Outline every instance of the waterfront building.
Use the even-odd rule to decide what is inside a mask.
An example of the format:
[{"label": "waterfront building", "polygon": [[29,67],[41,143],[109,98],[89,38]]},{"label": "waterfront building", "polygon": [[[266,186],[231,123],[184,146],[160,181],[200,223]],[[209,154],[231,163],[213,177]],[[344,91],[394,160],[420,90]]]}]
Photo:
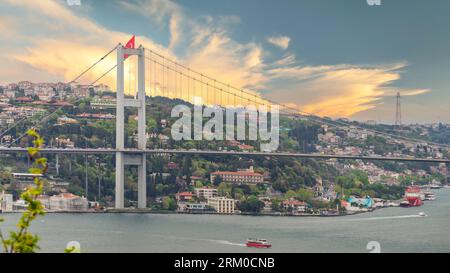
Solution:
[{"label": "waterfront building", "polygon": [[13,202],[13,210],[16,211],[22,211],[27,209],[28,205],[28,203],[24,201],[26,200],[20,199]]},{"label": "waterfront building", "polygon": [[296,213],[304,213],[306,212],[308,208],[308,204],[305,202],[297,200],[293,198],[289,198],[291,199],[284,200],[282,203],[282,207],[287,210],[295,214]]},{"label": "waterfront building", "polygon": [[235,211],[235,200],[233,199],[228,198],[224,197],[215,197],[208,199],[208,205],[212,207],[217,213],[228,214],[233,214]]},{"label": "waterfront building", "polygon": [[13,195],[11,194],[6,194],[3,190],[0,194],[0,212],[9,212],[13,211]]},{"label": "waterfront building", "polygon": [[202,187],[200,188],[195,188],[195,193],[196,197],[200,199],[201,198],[208,200],[209,199],[217,196],[218,194],[217,189],[215,188],[206,187]]},{"label": "waterfront building", "polygon": [[264,206],[262,210],[263,213],[271,213],[273,211],[272,206],[273,203],[272,202],[271,198],[267,196],[261,196],[257,198],[264,203]]},{"label": "waterfront building", "polygon": [[54,211],[85,211],[89,208],[89,203],[87,199],[83,197],[78,196],[71,193],[60,193],[62,194],[51,196],[40,196],[39,199],[42,203],[46,209]]},{"label": "waterfront building", "polygon": [[249,167],[251,168],[243,170],[239,170],[236,172],[232,172],[222,171],[214,172],[210,174],[210,179],[211,183],[215,184],[216,177],[220,177],[222,182],[240,184],[254,184],[263,183],[264,181],[263,175],[259,173],[254,172],[253,167]]},{"label": "waterfront building", "polygon": [[178,211],[181,212],[200,212],[207,211],[208,209],[208,204],[206,203],[193,203],[183,202],[179,202],[178,205]]}]

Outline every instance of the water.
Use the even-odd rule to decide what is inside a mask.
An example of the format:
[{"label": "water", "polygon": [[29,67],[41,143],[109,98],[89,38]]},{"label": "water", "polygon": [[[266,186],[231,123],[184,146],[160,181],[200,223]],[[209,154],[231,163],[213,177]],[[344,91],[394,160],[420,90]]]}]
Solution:
[{"label": "water", "polygon": [[[366,252],[367,242],[376,241],[380,243],[382,252],[450,252],[450,189],[436,190],[437,201],[426,202],[424,206],[415,208],[388,208],[369,213],[343,217],[260,217],[244,216],[133,214],[47,214],[34,222],[32,231],[41,235],[40,247],[42,252],[62,252],[67,242],[75,240],[81,243],[83,252]],[[264,250],[245,247],[244,242],[249,237],[267,238],[274,246],[270,249]],[[19,214],[3,214],[6,222],[1,225],[3,232],[12,227],[18,218]],[[427,217],[417,216],[422,211],[426,213]]]}]

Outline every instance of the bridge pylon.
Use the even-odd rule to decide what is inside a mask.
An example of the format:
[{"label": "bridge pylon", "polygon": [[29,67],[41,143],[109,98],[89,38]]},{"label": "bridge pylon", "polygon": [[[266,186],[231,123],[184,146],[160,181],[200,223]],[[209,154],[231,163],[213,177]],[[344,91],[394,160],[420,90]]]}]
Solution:
[{"label": "bridge pylon", "polygon": [[[124,189],[125,165],[138,165],[138,208],[146,208],[146,155],[144,151],[146,148],[146,135],[145,130],[146,126],[145,109],[145,49],[141,46],[135,49],[126,48],[120,43],[117,48],[117,89],[116,123],[116,150],[116,168],[115,201],[115,207],[120,209],[124,207]],[[132,154],[124,153],[125,148],[124,143],[124,139],[125,107],[132,107],[138,109],[138,138],[137,149],[143,151],[142,153],[138,151]],[[137,98],[133,99],[125,98],[124,93],[124,62],[127,57],[133,55],[138,55],[138,87]]]}]

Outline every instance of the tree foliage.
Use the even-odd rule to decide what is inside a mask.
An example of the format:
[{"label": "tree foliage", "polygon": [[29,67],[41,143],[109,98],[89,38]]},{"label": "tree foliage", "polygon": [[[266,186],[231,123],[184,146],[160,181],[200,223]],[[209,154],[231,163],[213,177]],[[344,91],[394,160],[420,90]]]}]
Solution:
[{"label": "tree foliage", "polygon": [[[43,192],[44,182],[38,175],[34,179],[34,185],[30,187],[21,194],[21,198],[28,203],[27,210],[22,215],[17,225],[18,230],[10,232],[9,237],[5,237],[0,230],[0,239],[3,246],[3,251],[6,253],[31,253],[36,252],[39,248],[38,243],[39,239],[38,235],[32,234],[29,230],[32,221],[36,219],[37,216],[45,214],[44,208],[41,202],[36,198]],[[33,164],[29,171],[31,173],[39,175],[45,173],[47,169],[47,159],[39,155],[39,151],[42,146],[44,141],[35,130],[31,129],[26,133],[33,138],[33,147],[28,148],[28,155]]]}]

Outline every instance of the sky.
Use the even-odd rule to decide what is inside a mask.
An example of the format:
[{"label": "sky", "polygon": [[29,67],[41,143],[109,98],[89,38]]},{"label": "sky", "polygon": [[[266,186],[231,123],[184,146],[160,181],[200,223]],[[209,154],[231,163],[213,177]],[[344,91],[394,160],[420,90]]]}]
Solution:
[{"label": "sky", "polygon": [[[380,6],[369,6],[366,0],[333,1],[329,0],[247,0],[243,1],[195,0],[132,0],[128,1],[81,0],[81,5],[68,5],[67,0],[2,0],[0,4],[0,85],[25,80],[36,82],[69,81],[119,42],[125,43],[132,35],[136,35],[137,43],[218,79],[239,87],[257,92],[263,97],[296,107],[305,112],[335,118],[342,117],[364,121],[371,120],[392,124],[395,119],[395,94],[400,91],[402,98],[402,117],[404,123],[450,122],[450,49],[450,0],[423,1],[419,0],[382,0]],[[115,64],[115,58],[108,58],[94,71],[80,80],[89,83]],[[105,83],[114,86],[114,75],[105,78]]]}]

